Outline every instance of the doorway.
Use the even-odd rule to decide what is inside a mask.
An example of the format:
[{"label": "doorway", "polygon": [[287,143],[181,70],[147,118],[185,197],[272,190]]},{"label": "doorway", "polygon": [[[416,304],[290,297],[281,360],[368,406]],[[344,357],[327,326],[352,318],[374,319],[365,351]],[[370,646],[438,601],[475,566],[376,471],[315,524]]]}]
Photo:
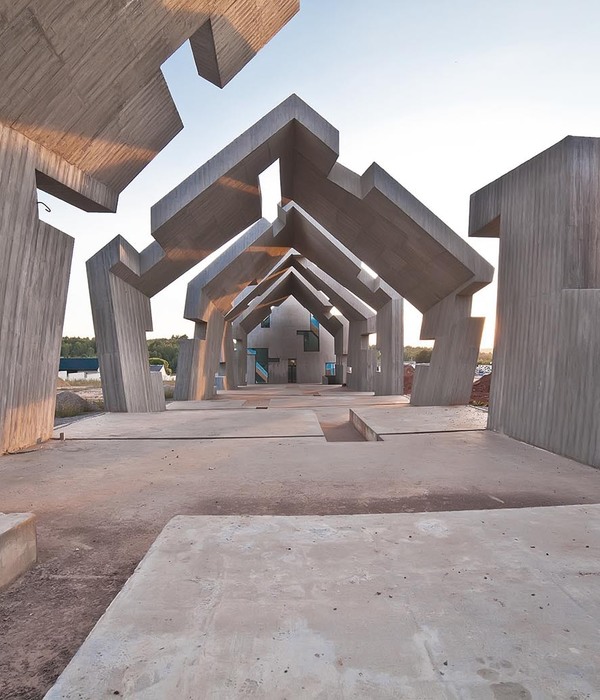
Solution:
[{"label": "doorway", "polygon": [[297,383],[297,363],[295,358],[289,358],[288,361],[288,383],[294,384]]}]

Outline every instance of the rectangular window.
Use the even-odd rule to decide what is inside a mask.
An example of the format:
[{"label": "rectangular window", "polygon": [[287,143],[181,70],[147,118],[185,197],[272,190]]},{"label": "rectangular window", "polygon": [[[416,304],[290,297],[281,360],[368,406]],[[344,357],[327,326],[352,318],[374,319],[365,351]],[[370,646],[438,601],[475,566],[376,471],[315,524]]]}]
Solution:
[{"label": "rectangular window", "polygon": [[269,314],[261,323],[261,328],[270,328],[271,326],[271,317]]}]

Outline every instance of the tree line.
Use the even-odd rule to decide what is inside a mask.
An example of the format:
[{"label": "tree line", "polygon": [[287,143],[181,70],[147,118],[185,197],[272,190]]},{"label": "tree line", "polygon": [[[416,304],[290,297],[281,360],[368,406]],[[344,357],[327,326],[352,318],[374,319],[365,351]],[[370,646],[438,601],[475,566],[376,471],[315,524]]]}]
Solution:
[{"label": "tree line", "polygon": [[[176,373],[179,348],[179,341],[188,337],[187,335],[174,335],[169,338],[160,338],[148,340],[149,358],[164,360],[174,373]],[[64,337],[62,341],[61,356],[66,358],[73,357],[96,357],[97,353],[95,338]],[[432,348],[417,346],[404,346],[404,360],[408,362],[429,363],[431,358]],[[478,364],[492,364],[492,352],[484,351],[479,353]]]},{"label": "tree line", "polygon": [[[179,341],[183,339],[187,339],[187,335],[174,335],[169,338],[159,338],[148,340],[148,354],[149,358],[158,359],[166,361],[174,373],[176,372],[179,347]],[[97,357],[97,351],[95,338],[70,337],[63,337],[61,348],[61,357],[67,358],[80,357]]]}]

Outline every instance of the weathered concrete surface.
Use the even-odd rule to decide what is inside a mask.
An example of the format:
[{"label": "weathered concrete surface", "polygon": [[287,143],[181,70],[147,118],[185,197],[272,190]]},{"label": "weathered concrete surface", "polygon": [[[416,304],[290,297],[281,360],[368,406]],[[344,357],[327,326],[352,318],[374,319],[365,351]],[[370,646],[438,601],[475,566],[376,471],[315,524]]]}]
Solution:
[{"label": "weathered concrete surface", "polygon": [[597,653],[600,642],[600,590],[589,577],[599,573],[591,552],[600,548],[600,505],[484,512],[310,517],[176,517],[170,522],[46,698],[52,700],[110,697],[157,699],[198,697],[199,687],[207,698],[255,694],[261,697],[402,698],[417,700],[442,698],[525,699],[594,697],[598,692]]},{"label": "weathered concrete surface", "polygon": [[0,592],[8,587],[18,578],[35,564],[37,560],[37,552],[35,515],[31,513],[16,513],[8,514],[0,513]]},{"label": "weathered concrete surface", "polygon": [[[8,512],[34,511],[37,517],[39,564],[0,594],[0,698],[41,698],[64,668],[169,519],[176,515],[306,515],[417,512],[600,503],[600,471],[488,431],[446,433],[408,434],[393,439],[398,442],[327,442],[321,438],[285,438],[210,440],[80,440],[52,441],[37,451],[2,458],[1,495],[2,509]],[[347,420],[349,393],[337,386],[258,386],[221,394],[212,404],[244,399],[252,412],[268,417],[270,410],[257,410],[251,406],[277,400],[301,403],[314,397],[315,413],[322,425],[335,417],[337,396]],[[144,416],[149,419],[167,416],[169,412]],[[361,393],[355,398],[362,403],[370,397]],[[598,550],[589,548],[591,558]]]},{"label": "weathered concrete surface", "polygon": [[[472,295],[491,281],[494,270],[480,255],[375,163],[361,176],[338,163],[339,135],[336,129],[295,95],[291,95],[153,206],[151,216],[153,242],[141,252],[112,266],[111,271],[148,298],[154,295],[228,241],[261,219],[260,174],[279,159],[282,201],[295,202],[355,255],[376,271],[398,294],[410,300],[424,315],[421,337],[443,342],[434,350],[427,392],[412,391],[421,403],[442,404],[462,403],[469,394],[476,360],[474,331],[483,323],[470,321]],[[382,368],[382,393],[399,393],[401,380],[394,371],[402,357],[397,341]],[[401,309],[389,307],[395,339],[401,329]],[[196,309],[192,318],[203,320]],[[208,396],[190,395],[189,399],[200,399]]]},{"label": "weathered concrete surface", "polygon": [[182,439],[303,437],[322,438],[323,434],[314,413],[308,410],[300,410],[278,411],[274,409],[268,409],[268,417],[265,411],[232,409],[228,411],[218,410],[203,410],[201,414],[188,411],[170,411],[164,414],[129,414],[121,415],[105,414],[86,420],[80,420],[68,426],[61,426],[60,431],[65,433],[66,439],[90,440],[99,439]]},{"label": "weathered concrete surface", "polygon": [[600,257],[600,138],[568,137],[472,195],[471,200],[469,235],[500,238],[497,316],[489,428],[600,468]]},{"label": "weathered concrete surface", "polygon": [[394,436],[412,433],[443,433],[459,431],[485,430],[487,423],[487,412],[468,406],[415,407],[404,404],[401,410],[384,406],[359,407],[350,409],[350,419],[356,429],[369,441],[388,440]]},{"label": "weathered concrete surface", "polygon": [[[299,10],[299,0],[193,0],[132,2],[45,0],[21,0],[12,3],[0,2],[0,86],[0,347],[0,453],[15,451],[50,438],[52,426],[55,380],[73,244],[73,239],[39,220],[36,187],[86,211],[115,212],[119,193],[183,127],[161,71],[161,65],[190,37],[200,74],[222,86]],[[5,358],[19,358],[19,371],[15,373]],[[112,373],[104,354],[103,377]],[[152,389],[143,384],[142,395]]]}]

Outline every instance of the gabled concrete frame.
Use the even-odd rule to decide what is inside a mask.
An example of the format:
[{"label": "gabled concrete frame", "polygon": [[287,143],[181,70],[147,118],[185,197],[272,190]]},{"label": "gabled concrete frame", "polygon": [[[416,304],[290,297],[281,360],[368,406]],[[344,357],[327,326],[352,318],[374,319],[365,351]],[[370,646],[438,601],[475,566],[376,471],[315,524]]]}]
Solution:
[{"label": "gabled concrete frame", "polygon": [[[292,251],[288,251],[272,273],[268,275],[255,288],[248,288],[248,293],[231,309],[226,317],[213,318],[208,324],[207,337],[215,337],[224,328],[223,345],[208,345],[205,340],[195,340],[181,341],[175,398],[179,400],[206,400],[214,397],[214,377],[219,365],[219,360],[224,357],[227,371],[225,388],[233,388],[245,383],[247,342],[248,333],[270,313],[271,307],[278,306],[292,296],[317,318],[320,324],[333,336],[336,356],[342,361],[347,352],[348,332],[348,322],[332,313],[333,306],[328,299],[296,271],[291,268]],[[211,333],[210,327],[217,327],[218,331]],[[237,342],[233,351],[234,338]]]},{"label": "gabled concrete frame", "polygon": [[469,236],[500,238],[497,316],[493,373],[488,427],[517,439],[600,468],[600,139],[570,136],[471,195]]},{"label": "gabled concrete frame", "polygon": [[252,294],[245,296],[231,311],[226,318],[227,323],[235,323],[233,334],[236,340],[242,340],[242,345],[247,346],[247,336],[270,312],[272,306],[277,306],[291,296],[304,306],[334,338],[334,349],[338,371],[342,374],[348,351],[348,319],[333,313],[334,306],[323,292],[310,283],[304,275],[301,266],[298,270],[294,264],[294,251],[290,251],[264,280],[252,290]]},{"label": "gabled concrete frame", "polygon": [[0,366],[0,454],[25,448],[52,436],[56,377],[74,240],[39,219],[36,187],[86,211],[115,212],[119,193],[183,127],[159,66],[189,38],[199,74],[217,85],[224,86],[299,9],[299,0],[181,0],[176,3],[148,0],[141,4],[109,1],[21,0],[2,4],[0,11],[0,42],[2,46],[0,112],[0,357],[19,357],[20,372],[15,373],[8,362]]},{"label": "gabled concrete frame", "polygon": [[[412,403],[441,405],[468,402],[484,319],[470,317],[472,295],[492,280],[493,268],[473,249],[375,163],[361,176],[337,163],[339,134],[332,126],[293,94],[178,186],[151,209],[153,243],[133,260],[124,257],[110,268],[110,272],[149,298],[261,217],[259,175],[278,159],[280,164],[281,189],[284,202],[295,201],[368,266],[376,270],[388,284],[423,313],[422,338],[436,339],[430,366],[418,369],[413,388]],[[93,304],[102,307],[98,313],[128,315],[128,300],[122,296],[117,303],[97,297],[92,289]],[[127,405],[113,410],[153,410],[144,397],[149,391],[143,390],[135,409]],[[113,353],[120,364],[128,354],[107,344],[105,353]],[[107,384],[106,393],[116,393]]]},{"label": "gabled concrete frame", "polygon": [[[379,311],[390,305],[395,306],[395,324],[381,329],[379,346],[384,357],[392,356],[402,363],[402,301],[397,293],[379,278],[373,278],[362,268],[360,260],[336,240],[294,202],[283,207],[279,207],[278,218],[271,224],[262,218],[188,284],[184,316],[196,324],[195,339],[182,341],[184,362],[178,361],[178,386],[175,397],[179,400],[207,398],[213,395],[213,379],[218,363],[216,340],[223,327],[221,319],[215,317],[215,305],[227,320],[231,320],[231,309],[235,299],[247,288],[265,275],[271,276],[293,248],[309,258],[327,271],[309,281],[316,287],[335,297],[334,304],[350,322],[350,348],[352,374],[347,375],[349,386],[356,391],[371,391],[377,389],[377,393],[397,394],[403,391],[403,372],[378,373],[375,388],[374,353],[368,346],[368,335],[377,331],[373,310],[358,298],[366,300]],[[245,337],[236,337],[236,354],[245,352]],[[235,361],[236,366],[245,367],[245,360],[240,357]],[[323,289],[324,277],[331,279],[328,288]],[[244,370],[238,373],[237,382],[243,381]],[[246,293],[257,296],[256,287]],[[194,379],[191,383],[187,379],[193,371]],[[216,330],[208,328],[209,324],[216,324]]]}]

